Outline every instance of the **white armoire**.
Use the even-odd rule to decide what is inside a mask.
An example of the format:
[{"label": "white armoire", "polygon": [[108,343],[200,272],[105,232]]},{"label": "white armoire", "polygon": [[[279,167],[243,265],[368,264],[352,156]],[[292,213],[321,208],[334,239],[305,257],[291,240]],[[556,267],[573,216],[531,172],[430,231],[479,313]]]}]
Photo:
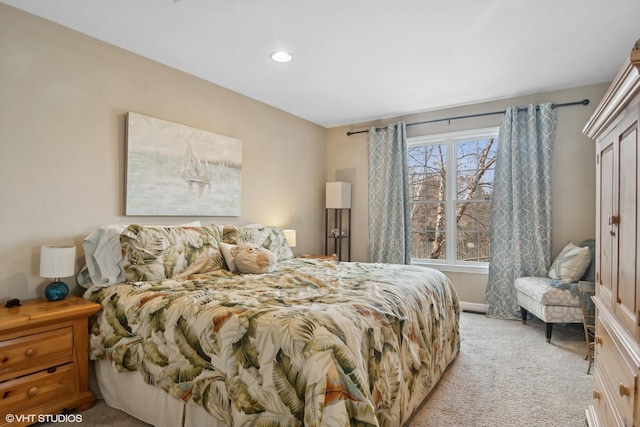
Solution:
[{"label": "white armoire", "polygon": [[596,293],[594,297],[596,308],[596,330],[594,346],[595,361],[593,401],[585,413],[588,426],[640,426],[640,398],[639,387],[640,365],[640,255],[640,239],[638,192],[640,185],[638,136],[640,113],[640,39],[636,44],[583,131],[588,136],[596,140]]}]

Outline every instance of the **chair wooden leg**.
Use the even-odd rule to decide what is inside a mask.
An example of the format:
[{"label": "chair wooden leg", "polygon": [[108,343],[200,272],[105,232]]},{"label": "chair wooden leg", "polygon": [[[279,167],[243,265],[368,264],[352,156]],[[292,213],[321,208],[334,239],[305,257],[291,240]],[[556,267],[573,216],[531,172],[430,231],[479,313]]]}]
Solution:
[{"label": "chair wooden leg", "polygon": [[548,343],[550,343],[552,332],[553,323],[545,323],[546,331],[546,339]]},{"label": "chair wooden leg", "polygon": [[520,307],[521,311],[521,318],[522,324],[526,324],[526,321],[528,316],[528,312],[524,307]]}]

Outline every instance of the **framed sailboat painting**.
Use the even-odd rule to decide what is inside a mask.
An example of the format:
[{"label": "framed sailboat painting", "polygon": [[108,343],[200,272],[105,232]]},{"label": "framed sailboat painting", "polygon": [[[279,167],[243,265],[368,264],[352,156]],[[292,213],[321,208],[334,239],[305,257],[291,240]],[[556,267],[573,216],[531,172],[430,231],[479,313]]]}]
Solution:
[{"label": "framed sailboat painting", "polygon": [[127,123],[126,215],[139,216],[240,216],[241,190],[242,141],[237,139],[143,115],[129,111]]}]

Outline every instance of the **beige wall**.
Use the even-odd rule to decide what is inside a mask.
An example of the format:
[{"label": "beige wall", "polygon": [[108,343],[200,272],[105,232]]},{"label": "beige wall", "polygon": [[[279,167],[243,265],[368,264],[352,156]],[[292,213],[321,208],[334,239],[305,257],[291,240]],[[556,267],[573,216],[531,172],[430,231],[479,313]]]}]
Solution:
[{"label": "beige wall", "polygon": [[[367,128],[366,123],[334,128],[328,130],[238,94],[9,7],[0,4],[0,183],[0,232],[0,302],[10,297],[29,298],[40,296],[48,280],[38,277],[39,247],[43,244],[75,244],[78,249],[78,269],[83,264],[82,239],[99,225],[114,223],[177,223],[195,219],[238,224],[254,222],[298,229],[296,253],[318,253],[323,250],[324,182],[337,180],[351,182],[353,205],[353,260],[368,261],[366,135],[346,137],[346,131]],[[124,217],[125,112],[136,112],[243,140],[242,213],[238,218]],[[550,101],[558,103],[590,98],[590,106],[559,108],[553,171],[553,256],[569,241],[577,242],[594,234],[595,186],[593,143],[580,132],[608,85],[604,84],[413,115],[375,122],[379,125],[402,119],[410,122],[503,109],[507,106]],[[499,125],[500,116],[408,127],[410,136]],[[482,304],[487,276],[465,273],[448,273],[463,300]],[[74,277],[65,280],[75,287]]]},{"label": "beige wall", "polygon": [[[403,119],[410,123],[448,117],[504,110],[508,106],[525,106],[531,103],[553,102],[558,103],[570,102],[590,98],[590,105],[559,108],[557,112],[556,139],[553,154],[552,179],[552,253],[554,258],[568,242],[578,243],[585,239],[595,237],[595,154],[594,143],[582,134],[582,129],[606,90],[609,84],[596,85],[546,93],[438,111],[417,114],[374,122],[377,126]],[[352,258],[361,261],[368,261],[367,202],[367,163],[366,134],[346,136],[346,132],[365,129],[373,123],[362,123],[329,129],[327,138],[327,180],[352,182],[352,197],[353,239]],[[499,126],[502,115],[483,117],[407,127],[408,136],[414,136]],[[486,274],[446,273],[453,281],[461,300],[483,305],[486,282]]]},{"label": "beige wall", "polygon": [[[316,253],[323,250],[324,190],[326,167],[326,129],[212,84],[14,9],[0,3],[0,201],[0,302],[10,297],[29,298],[40,296],[49,280],[39,277],[39,247],[44,244],[75,244],[78,249],[78,269],[83,264],[82,239],[99,225],[136,222],[166,224],[198,219],[210,222],[242,224],[252,222],[297,229],[297,253]],[[243,140],[242,198],[241,217],[224,218],[125,217],[124,210],[125,113],[132,111]],[[75,278],[67,278],[66,282],[75,287]]]}]

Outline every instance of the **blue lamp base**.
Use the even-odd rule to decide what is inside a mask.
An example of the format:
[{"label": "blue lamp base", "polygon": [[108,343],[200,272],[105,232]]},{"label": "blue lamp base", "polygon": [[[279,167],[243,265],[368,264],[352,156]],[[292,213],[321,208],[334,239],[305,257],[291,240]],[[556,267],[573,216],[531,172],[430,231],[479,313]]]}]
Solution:
[{"label": "blue lamp base", "polygon": [[49,284],[45,289],[45,296],[47,300],[52,301],[57,301],[62,300],[69,294],[69,289],[67,285],[63,282],[59,281],[56,281]]}]

